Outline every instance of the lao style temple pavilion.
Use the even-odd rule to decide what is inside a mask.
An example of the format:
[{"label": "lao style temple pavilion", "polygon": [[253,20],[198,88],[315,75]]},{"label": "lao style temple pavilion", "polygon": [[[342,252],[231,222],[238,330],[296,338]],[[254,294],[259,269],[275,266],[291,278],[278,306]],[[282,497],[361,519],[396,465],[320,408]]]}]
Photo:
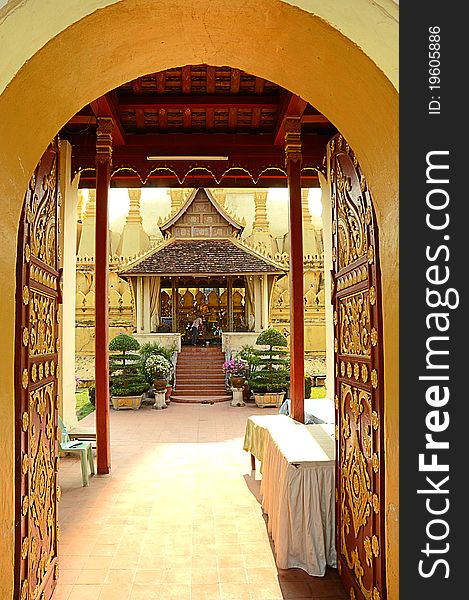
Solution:
[{"label": "lao style temple pavilion", "polygon": [[137,325],[136,332],[145,334],[169,331],[182,334],[183,338],[188,339],[191,323],[198,315],[203,319],[202,337],[209,342],[221,341],[221,331],[228,332],[259,331],[267,326],[271,292],[276,276],[285,274],[284,269],[277,263],[257,253],[239,240],[243,226],[236,222],[217,203],[210,191],[200,188],[193,191],[178,213],[160,228],[165,237],[163,242],[130,264],[121,275],[131,281],[135,300]]}]

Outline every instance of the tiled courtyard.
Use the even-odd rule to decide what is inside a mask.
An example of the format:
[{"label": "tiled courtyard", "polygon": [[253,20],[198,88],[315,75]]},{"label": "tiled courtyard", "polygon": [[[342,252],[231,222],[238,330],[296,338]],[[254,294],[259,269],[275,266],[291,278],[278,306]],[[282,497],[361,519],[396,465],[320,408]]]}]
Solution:
[{"label": "tiled courtyard", "polygon": [[[260,475],[252,476],[249,456],[242,448],[246,420],[249,415],[276,413],[276,409],[258,409],[253,405],[235,408],[226,403],[203,405],[171,403],[168,409],[158,412],[146,406],[137,411],[111,411],[112,473],[108,476],[91,477],[89,487],[83,487],[78,458],[62,457],[59,476],[62,493],[59,512],[61,529],[59,583],[53,600],[216,600],[346,599],[346,595],[335,570],[329,568],[324,578],[311,577],[299,569],[277,570],[260,503]],[[91,413],[79,425],[92,425],[95,417]]]}]

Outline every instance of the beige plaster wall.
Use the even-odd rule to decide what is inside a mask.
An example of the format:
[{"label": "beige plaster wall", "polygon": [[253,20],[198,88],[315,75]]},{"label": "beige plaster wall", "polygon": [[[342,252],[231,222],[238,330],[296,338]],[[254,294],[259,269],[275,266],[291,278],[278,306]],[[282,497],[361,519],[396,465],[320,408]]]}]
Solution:
[{"label": "beige plaster wall", "polygon": [[[386,484],[388,587],[389,598],[398,599],[398,290],[398,97],[394,83],[397,64],[397,21],[372,0],[354,0],[354,10],[346,11],[347,0],[301,3],[302,7],[317,11],[317,16],[278,0],[165,0],[124,0],[117,2],[98,0],[51,1],[27,0],[7,3],[0,11],[0,46],[2,50],[2,68],[0,74],[0,197],[2,201],[2,226],[0,230],[0,288],[2,292],[1,322],[3,357],[0,366],[0,434],[4,452],[0,467],[0,598],[11,598],[13,567],[13,437],[15,273],[17,227],[27,181],[52,136],[81,106],[124,82],[147,73],[189,63],[228,64],[273,81],[310,101],[335,124],[352,146],[367,177],[375,203],[380,231],[384,328],[387,469]],[[379,52],[385,30],[385,45]]]}]

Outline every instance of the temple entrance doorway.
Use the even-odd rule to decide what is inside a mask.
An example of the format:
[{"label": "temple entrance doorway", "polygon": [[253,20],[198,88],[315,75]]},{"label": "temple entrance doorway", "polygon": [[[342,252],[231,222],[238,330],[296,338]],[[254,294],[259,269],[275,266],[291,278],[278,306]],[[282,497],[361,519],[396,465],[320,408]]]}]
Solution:
[{"label": "temple entrance doorway", "polygon": [[[344,308],[338,309],[336,339],[341,356],[334,357],[336,373],[336,384],[341,386],[341,399],[335,401],[343,424],[343,431],[339,429],[337,440],[341,460],[340,469],[346,465],[355,483],[361,475],[360,489],[354,484],[353,490],[342,481],[338,502],[348,504],[344,511],[345,516],[350,510],[355,518],[355,539],[362,535],[364,550],[357,555],[352,548],[354,540],[345,524],[346,533],[341,539],[344,560],[345,580],[353,589],[356,596],[366,598],[369,593],[385,598],[385,590],[381,577],[381,571],[370,568],[366,576],[355,577],[357,561],[365,560],[367,565],[375,559],[368,553],[367,535],[360,528],[366,524],[359,521],[372,506],[375,513],[379,513],[379,496],[375,490],[382,491],[383,485],[380,468],[383,463],[383,454],[371,453],[382,433],[377,433],[373,441],[369,420],[376,431],[381,431],[383,416],[379,411],[379,399],[373,404],[374,393],[366,394],[370,387],[376,390],[380,385],[382,374],[380,366],[381,346],[371,351],[368,347],[368,331],[366,327],[366,304],[373,305],[373,318],[369,321],[376,324],[377,337],[370,335],[369,339],[374,347],[382,341],[379,332],[380,307],[376,284],[378,275],[377,237],[372,236],[364,241],[356,235],[358,222],[359,233],[373,222],[370,211],[357,196],[357,190],[366,191],[366,183],[358,169],[358,162],[352,157],[347,165],[350,173],[341,173],[342,164],[323,171],[323,176],[330,179],[335,218],[332,225],[334,243],[332,256],[336,262],[334,274],[334,284],[341,289],[349,289],[362,297],[359,303],[355,298],[346,301]],[[139,327],[152,329],[151,297],[156,295],[145,296],[144,289],[149,286],[147,280],[157,272],[159,291],[159,298],[155,304],[156,310],[157,327],[170,326],[173,332],[183,333],[191,319],[201,313],[205,318],[204,326],[208,330],[214,327],[223,329],[223,324],[235,331],[235,327],[249,327],[248,306],[254,303],[254,313],[257,305],[251,298],[249,290],[249,277],[254,276],[260,282],[265,273],[262,269],[249,269],[245,272],[217,273],[211,266],[210,275],[202,276],[202,272],[167,272],[168,260],[161,260],[162,253],[177,250],[177,244],[186,243],[188,233],[179,235],[173,234],[152,254],[131,262],[121,274],[133,282],[137,300],[137,332]],[[101,194],[97,194],[96,232],[105,233],[103,238],[97,237],[97,244],[100,248],[101,257],[108,257],[106,225],[107,195],[103,182],[108,184],[111,176],[111,129],[109,116],[97,116],[97,157],[95,175]],[[353,447],[344,452],[341,437],[347,438],[351,432],[347,429],[351,416],[345,408],[345,402],[349,403],[349,395],[358,400],[358,405],[350,403],[356,424],[353,434]],[[284,134],[294,137],[294,156],[299,153],[301,134],[301,116],[293,115],[296,127]],[[298,281],[293,272],[294,268],[303,272],[302,255],[299,261],[291,247],[291,285],[295,285]],[[365,358],[354,363],[350,357],[356,357],[356,335],[366,347]],[[102,319],[100,331],[103,354],[99,359],[106,364],[106,321]],[[384,561],[385,554],[378,542],[369,541],[375,558]],[[369,410],[361,423],[356,413],[361,414],[360,401],[369,397]],[[162,270],[149,272],[145,262],[157,256]],[[298,165],[294,166],[296,189],[300,190],[301,170]],[[106,427],[104,415],[110,409],[101,402],[102,417],[97,429]],[[106,287],[100,289],[101,304],[96,306],[102,318]],[[348,204],[344,214],[340,214],[339,197],[346,200]],[[318,114],[306,115],[306,123],[318,123]],[[355,310],[354,301],[365,307],[363,315]],[[212,329],[206,341],[215,342],[217,333]],[[356,391],[345,392],[353,379],[357,387]],[[373,484],[369,484],[371,471],[379,474]],[[238,308],[239,326],[235,322],[235,296]],[[300,194],[296,194],[296,215],[301,204]],[[267,274],[273,279],[280,272],[273,268]],[[97,268],[104,268],[96,253],[95,259]],[[105,443],[109,444],[109,430],[103,432]],[[337,262],[344,253],[348,257],[346,262]],[[104,281],[101,274],[96,271],[96,281]],[[303,310],[303,295],[296,307]],[[351,265],[355,268],[353,272],[342,272]],[[298,242],[290,232],[290,244]],[[207,238],[202,234],[197,236],[204,244]],[[86,156],[79,155],[77,161],[87,160]],[[177,230],[177,218],[170,223]],[[201,191],[196,187],[193,201]],[[290,315],[295,316],[293,300]],[[345,294],[334,296],[337,302]],[[295,99],[293,111],[297,113],[297,104]],[[101,390],[106,388],[104,379],[101,383]],[[231,245],[237,248],[237,242],[230,240]],[[366,264],[373,265],[366,273]],[[265,289],[267,293],[269,287],[267,278]],[[365,285],[369,293],[364,293],[362,289]],[[223,235],[219,238],[225,243],[226,239]],[[25,247],[24,255],[27,262],[27,252]],[[50,447],[51,457],[56,458]],[[383,519],[381,514],[374,519]],[[363,510],[363,502],[368,505]],[[311,170],[318,171],[318,166]]]}]

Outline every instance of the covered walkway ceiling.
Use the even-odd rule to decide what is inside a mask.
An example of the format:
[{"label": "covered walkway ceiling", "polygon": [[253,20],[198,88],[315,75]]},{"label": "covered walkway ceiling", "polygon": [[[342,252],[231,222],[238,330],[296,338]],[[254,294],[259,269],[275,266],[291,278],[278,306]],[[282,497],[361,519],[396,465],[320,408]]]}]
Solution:
[{"label": "covered walkway ceiling", "polygon": [[[293,116],[301,118],[303,154],[303,187],[318,186],[317,169],[322,169],[327,141],[337,132],[334,126],[311,105],[276,84],[233,68],[202,65],[187,65],[138,78],[115,89],[86,106],[69,121],[60,132],[61,137],[70,141],[73,147],[73,173],[81,172],[80,187],[91,188],[95,186],[96,129],[98,117],[112,117],[114,121],[112,187],[160,186],[165,187],[283,187],[287,185],[284,152],[284,118]],[[208,157],[228,157],[223,160]]]}]

